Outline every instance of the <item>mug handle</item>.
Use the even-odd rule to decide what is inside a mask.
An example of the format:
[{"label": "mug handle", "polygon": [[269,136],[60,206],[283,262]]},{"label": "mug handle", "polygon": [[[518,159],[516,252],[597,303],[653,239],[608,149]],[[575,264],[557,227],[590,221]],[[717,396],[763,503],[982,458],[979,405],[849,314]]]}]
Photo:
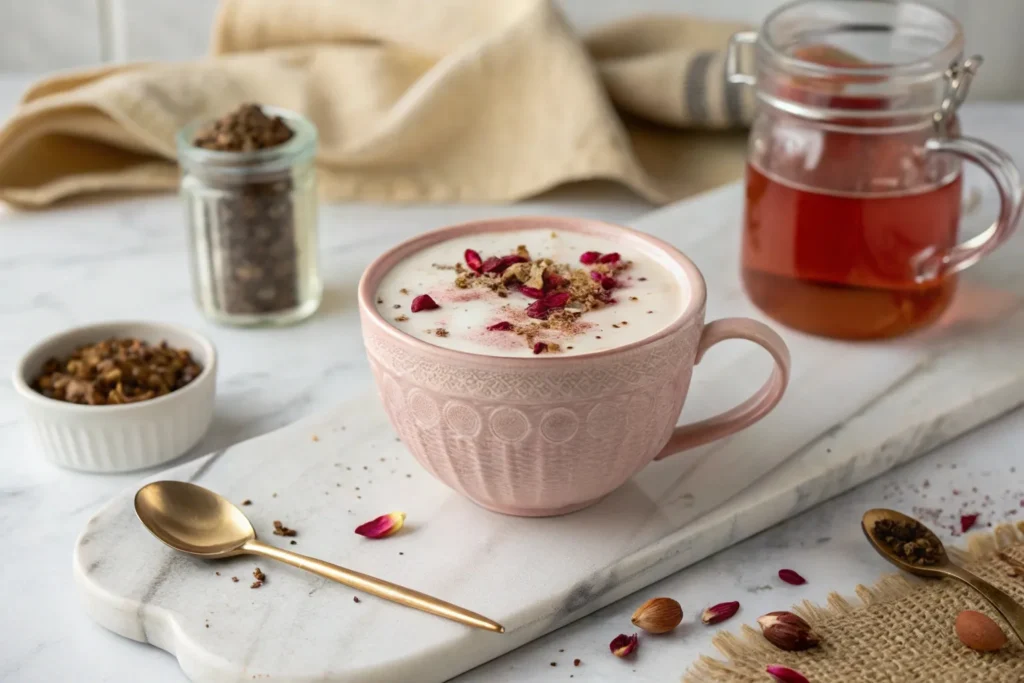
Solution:
[{"label": "mug handle", "polygon": [[978,165],[985,171],[997,186],[1000,200],[999,218],[984,232],[949,249],[929,248],[916,255],[911,263],[916,282],[922,283],[959,272],[971,266],[1000,246],[1011,236],[1021,217],[1024,195],[1020,171],[1009,156],[997,147],[973,138],[953,138],[940,137],[927,140],[924,147],[927,153],[952,153]]},{"label": "mug handle", "polygon": [[704,327],[697,349],[694,365],[698,364],[707,350],[717,343],[730,339],[745,339],[760,345],[771,354],[775,362],[771,375],[764,385],[749,399],[729,410],[713,417],[690,424],[676,427],[669,441],[654,460],[660,460],[685,450],[717,440],[753,424],[768,414],[781,399],[788,383],[790,371],[790,353],[785,343],[777,333],[765,324],[749,318],[727,318],[712,322]]}]

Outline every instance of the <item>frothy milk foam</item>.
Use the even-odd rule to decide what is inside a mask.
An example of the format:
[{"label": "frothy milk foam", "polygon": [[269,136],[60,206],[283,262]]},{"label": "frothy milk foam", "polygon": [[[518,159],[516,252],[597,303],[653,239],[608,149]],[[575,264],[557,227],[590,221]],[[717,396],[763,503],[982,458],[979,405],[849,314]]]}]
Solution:
[{"label": "frothy milk foam", "polygon": [[[393,326],[407,334],[437,346],[482,355],[509,357],[534,357],[532,346],[514,332],[487,331],[489,325],[516,317],[522,322],[522,312],[534,300],[514,290],[504,299],[492,291],[479,288],[461,289],[455,286],[455,271],[439,267],[463,263],[466,248],[474,249],[484,257],[514,254],[518,245],[526,245],[532,259],[547,258],[579,269],[582,252],[618,253],[632,265],[615,276],[620,286],[610,292],[617,303],[584,313],[579,321],[583,330],[573,334],[558,330],[542,330],[537,339],[559,344],[558,355],[579,355],[610,349],[644,339],[665,328],[681,315],[691,297],[687,281],[635,246],[595,236],[541,229],[533,229],[464,236],[437,243],[400,261],[381,279],[376,294],[376,306],[380,315]],[[414,313],[409,309],[414,297],[427,293],[441,307]],[[448,336],[438,336],[438,329]]]}]

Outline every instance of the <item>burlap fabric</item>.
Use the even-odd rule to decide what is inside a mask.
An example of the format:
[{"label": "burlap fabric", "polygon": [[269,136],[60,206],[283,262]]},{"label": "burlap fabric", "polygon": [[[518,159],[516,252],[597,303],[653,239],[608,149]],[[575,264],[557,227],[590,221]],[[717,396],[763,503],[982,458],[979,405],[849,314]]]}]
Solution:
[{"label": "burlap fabric", "polygon": [[[953,580],[923,581],[890,575],[871,588],[857,587],[858,604],[833,594],[825,607],[805,602],[792,610],[804,617],[821,637],[821,647],[801,653],[788,653],[773,647],[757,630],[745,625],[739,635],[723,632],[712,641],[726,660],[703,657],[684,677],[684,683],[764,683],[772,678],[764,672],[767,664],[780,664],[801,672],[812,683],[1019,683],[1024,681],[1024,648],[994,610],[972,590]],[[967,551],[956,552],[956,559],[986,580],[1010,593],[1019,602],[1024,603],[1024,571],[1014,578],[1007,573],[1011,566],[996,556],[998,551],[1024,565],[1024,522],[970,536]],[[954,633],[955,616],[968,609],[984,612],[1000,623],[1011,642],[998,653],[977,653],[963,646]]]},{"label": "burlap fabric", "polygon": [[177,184],[174,133],[192,119],[217,117],[242,102],[253,101],[304,112],[321,131],[318,163],[321,191],[326,198],[397,202],[511,201],[572,181],[599,178],[621,181],[649,200],[660,203],[710,188],[741,176],[744,160],[743,124],[751,117],[753,98],[748,90],[725,87],[723,46],[737,25],[682,17],[648,17],[613,24],[581,40],[549,0],[345,0],[223,0],[214,31],[212,57],[196,62],[108,66],[49,77],[31,88],[0,134],[0,199],[23,206],[43,206],[65,197],[99,192],[171,189]]}]

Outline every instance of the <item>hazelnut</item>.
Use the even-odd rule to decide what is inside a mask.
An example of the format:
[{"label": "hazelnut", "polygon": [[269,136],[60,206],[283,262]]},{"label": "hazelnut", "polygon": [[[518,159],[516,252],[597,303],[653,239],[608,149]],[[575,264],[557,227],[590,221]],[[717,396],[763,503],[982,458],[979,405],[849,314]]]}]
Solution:
[{"label": "hazelnut", "polygon": [[958,615],[955,622],[955,631],[958,638],[965,646],[980,652],[991,652],[999,650],[1007,644],[1007,638],[998,624],[986,615],[980,612],[969,610],[965,610]]},{"label": "hazelnut", "polygon": [[634,625],[652,634],[660,634],[670,632],[680,624],[683,618],[683,610],[678,602],[670,598],[661,597],[649,600],[642,604],[634,613],[631,620]]}]

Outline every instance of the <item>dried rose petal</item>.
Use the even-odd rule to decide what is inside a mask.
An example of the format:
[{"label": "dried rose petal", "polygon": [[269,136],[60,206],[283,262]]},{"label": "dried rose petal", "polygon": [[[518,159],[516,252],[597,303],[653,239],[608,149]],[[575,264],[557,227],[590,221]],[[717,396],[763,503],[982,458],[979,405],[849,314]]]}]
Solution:
[{"label": "dried rose petal", "polygon": [[507,321],[502,321],[491,325],[487,327],[487,330],[492,331],[510,331],[514,329],[512,324]]},{"label": "dried rose petal", "polygon": [[551,293],[544,297],[543,302],[549,309],[564,307],[569,301],[572,295],[568,292],[558,292],[556,293]]},{"label": "dried rose petal", "polygon": [[526,262],[526,258],[516,254],[500,257],[491,257],[485,260],[482,265],[482,271],[485,273],[495,273],[500,274],[509,267],[517,263]]},{"label": "dried rose petal", "polygon": [[779,578],[786,583],[793,585],[801,585],[806,583],[806,580],[799,574],[795,571],[790,569],[781,569],[778,573]]},{"label": "dried rose petal", "polygon": [[792,669],[779,665],[767,665],[766,672],[782,683],[809,683],[808,679],[800,673]]},{"label": "dried rose petal", "polygon": [[483,263],[479,253],[471,249],[466,249],[464,255],[464,259],[468,267],[474,272],[480,274],[483,269]]},{"label": "dried rose petal", "polygon": [[526,309],[526,314],[531,318],[543,320],[547,318],[550,311],[550,308],[545,304],[544,300],[538,300],[530,304]]},{"label": "dried rose petal", "polygon": [[441,307],[427,294],[423,294],[415,297],[412,301],[411,306],[411,312],[415,313],[424,310],[433,310]]},{"label": "dried rose petal", "polygon": [[568,284],[568,280],[558,274],[551,271],[545,271],[544,278],[546,287],[550,289],[556,289],[564,286]]},{"label": "dried rose petal", "polygon": [[962,515],[960,518],[961,531],[964,533],[966,532],[974,526],[980,514],[972,514],[970,515]]},{"label": "dried rose petal", "polygon": [[724,602],[706,608],[702,613],[701,621],[706,625],[717,624],[730,618],[736,614],[740,606],[738,601]]},{"label": "dried rose petal", "polygon": [[393,534],[400,530],[404,524],[406,513],[402,512],[394,512],[380,516],[355,528],[355,533],[373,539],[379,539],[384,538]]},{"label": "dried rose petal", "polygon": [[535,356],[548,350],[547,344],[543,342],[536,342],[533,347],[533,353]]},{"label": "dried rose petal", "polygon": [[597,262],[601,256],[600,252],[593,251],[589,251],[583,253],[580,257],[580,263],[586,265],[590,265]]},{"label": "dried rose petal", "polygon": [[619,635],[610,642],[610,651],[616,656],[621,658],[629,655],[634,652],[638,645],[638,637],[635,633],[630,636],[623,634]]},{"label": "dried rose petal", "polygon": [[598,271],[590,271],[591,279],[600,283],[603,289],[608,290],[615,288],[618,284],[616,280],[612,277]]},{"label": "dried rose petal", "polygon": [[540,299],[544,297],[544,291],[540,289],[535,288],[526,286],[522,286],[520,290],[524,295],[530,298],[536,299]]},{"label": "dried rose petal", "polygon": [[611,252],[613,253],[606,254],[602,256],[598,259],[598,263],[607,264],[613,263],[617,263],[621,259],[620,254],[616,252]]}]

